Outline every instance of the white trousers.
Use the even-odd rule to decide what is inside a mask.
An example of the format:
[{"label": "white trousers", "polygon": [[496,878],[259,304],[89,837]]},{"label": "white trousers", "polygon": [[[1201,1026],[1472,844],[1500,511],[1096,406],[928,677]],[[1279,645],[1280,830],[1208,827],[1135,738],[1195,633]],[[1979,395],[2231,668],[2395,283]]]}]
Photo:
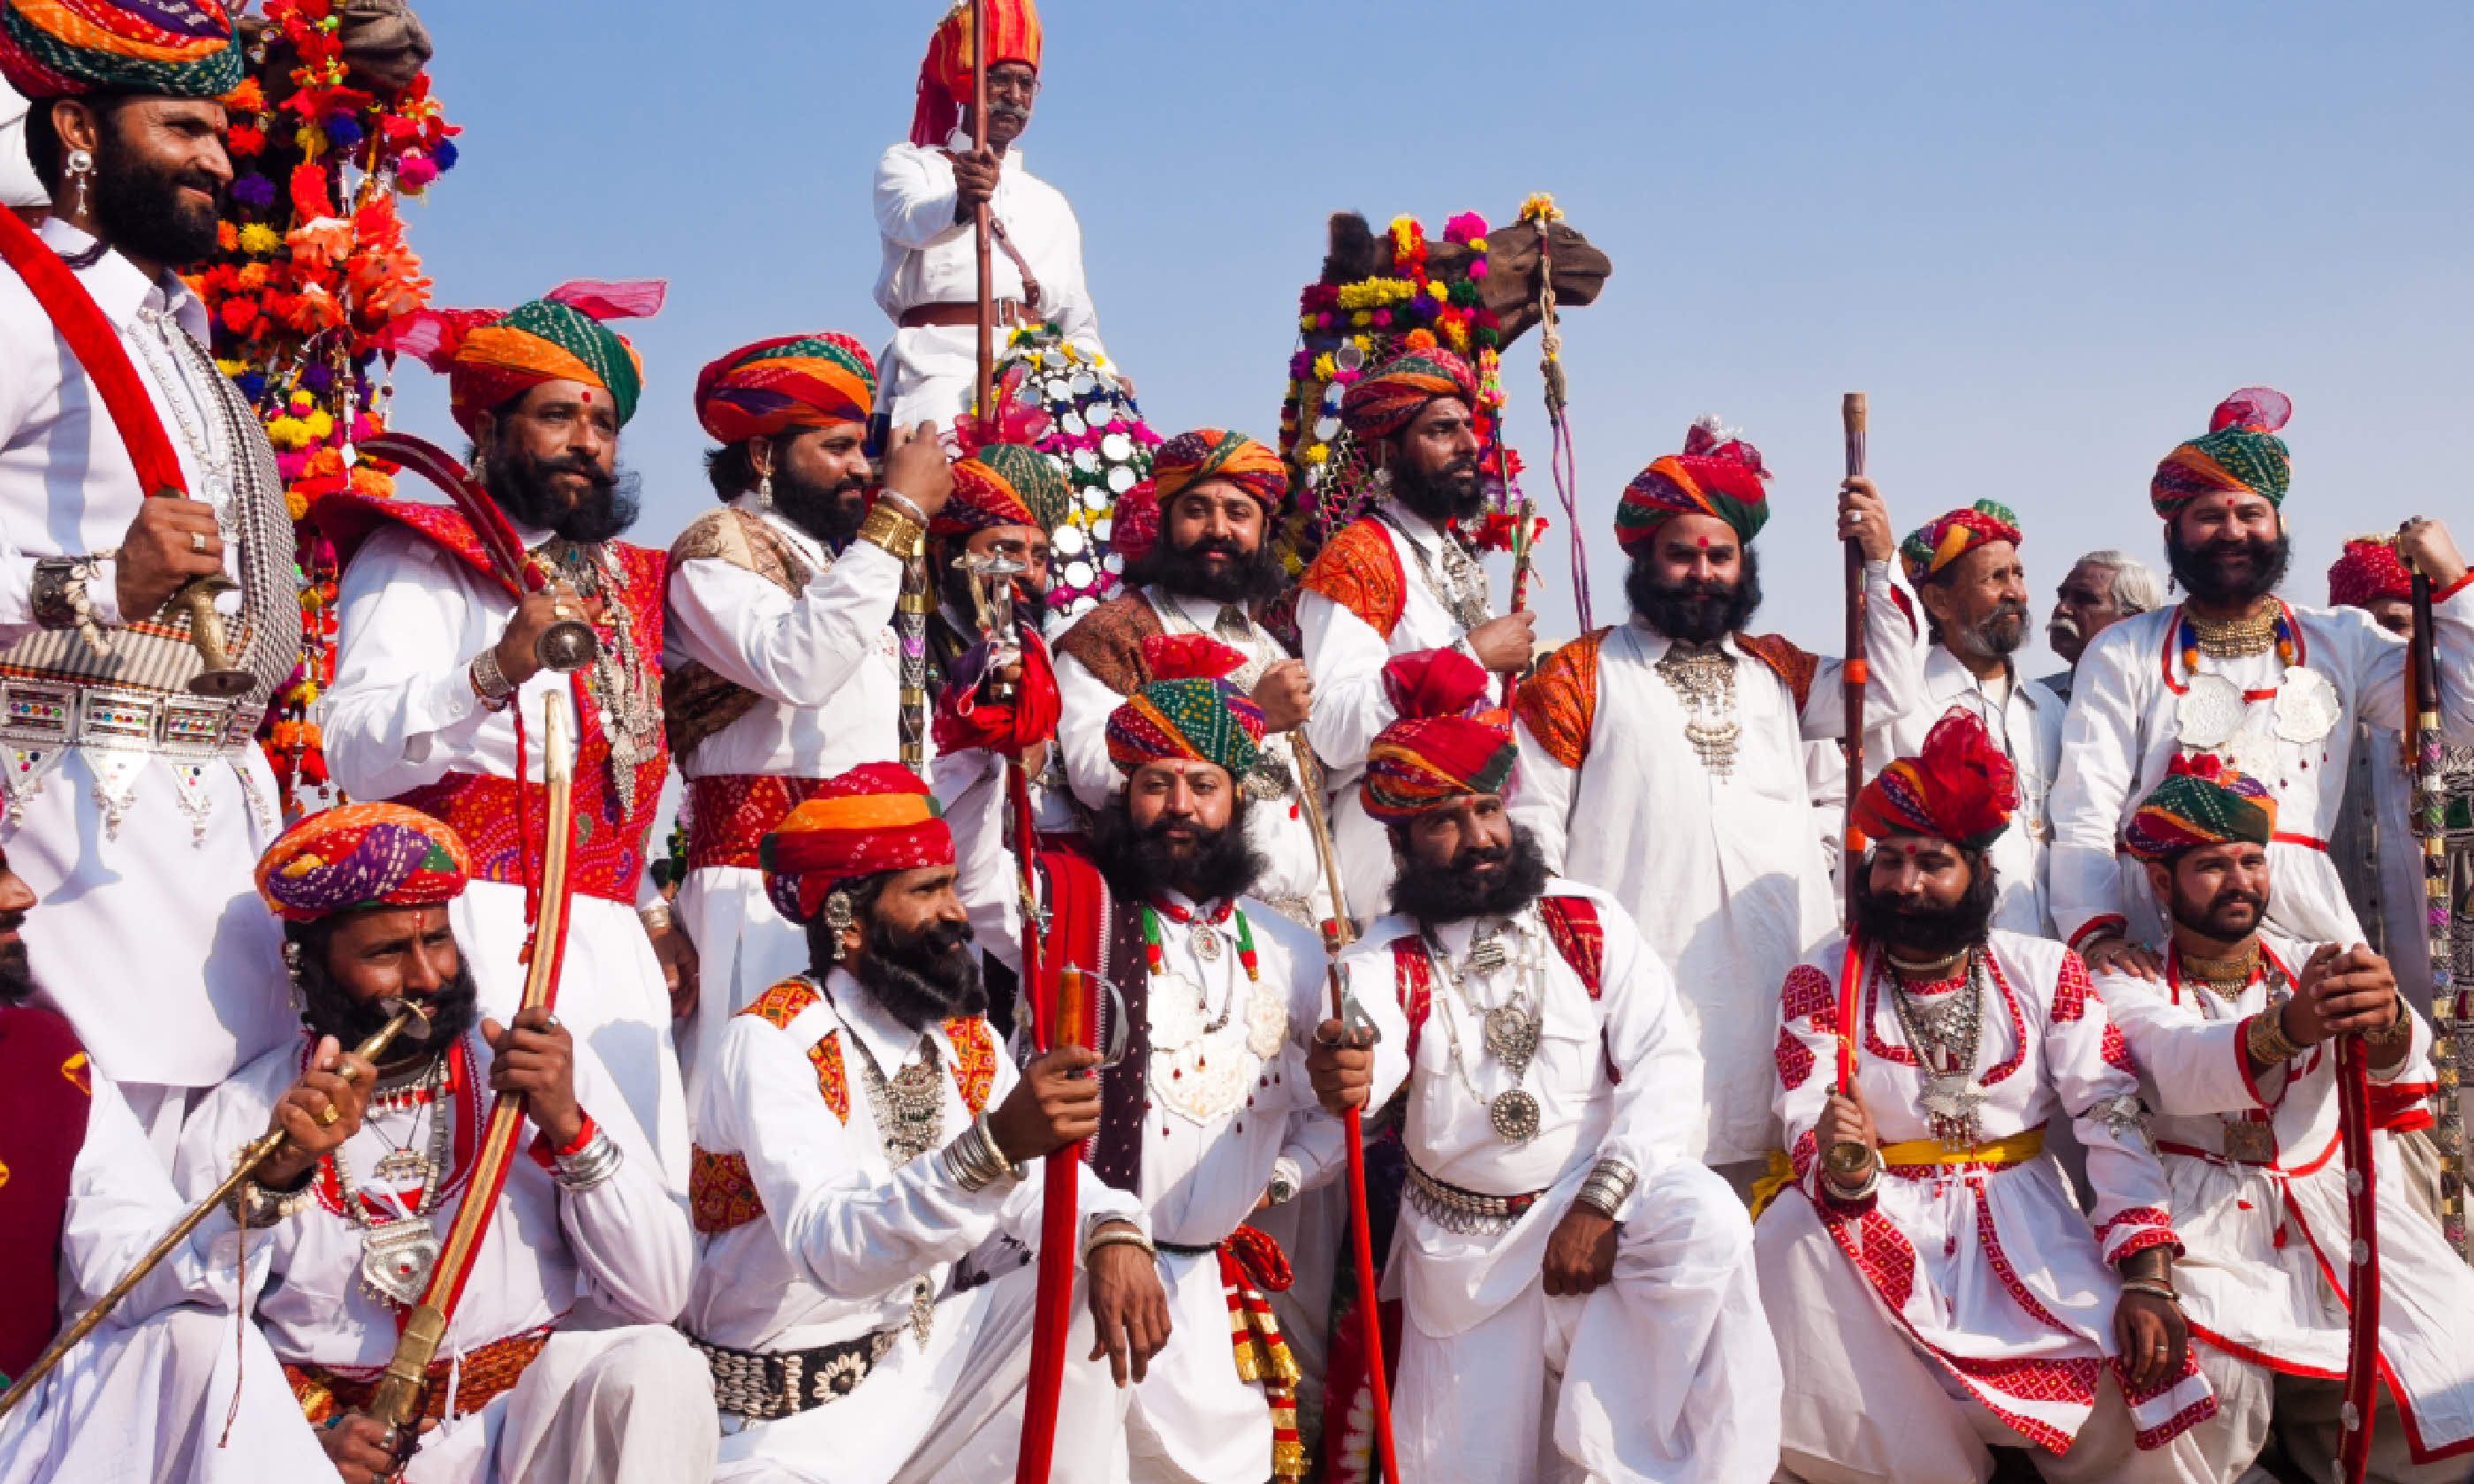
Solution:
[{"label": "white trousers", "polygon": [[[2280,1374],[2195,1341],[2199,1365],[2217,1393],[2219,1413],[2174,1441],[2190,1466],[2186,1475],[2215,1484],[2235,1484],[2244,1478],[2267,1443],[2272,1422],[2290,1458],[2312,1479],[2335,1479],[2341,1438],[2342,1381]],[[2469,1475],[2464,1456],[2416,1466],[2392,1397],[2383,1385],[2375,1413],[2367,1478],[2377,1484],[2458,1484]]]},{"label": "white trousers", "polygon": [[[1079,1303],[1069,1340],[1059,1405],[1058,1448],[1050,1477],[1056,1484],[1259,1484],[1271,1474],[1273,1437],[1269,1409],[1259,1383],[1243,1381],[1236,1372],[1227,1304],[1216,1254],[1186,1256],[1162,1253],[1157,1260],[1173,1328],[1165,1348],[1149,1361],[1145,1380],[1117,1388],[1106,1359],[1091,1362],[1095,1329],[1085,1304]],[[1103,1437],[1116,1438],[1121,1447],[1099,1447]]]},{"label": "white trousers", "polygon": [[697,1484],[712,1476],[718,1430],[706,1361],[675,1329],[641,1325],[616,1328],[555,1332],[514,1388],[478,1412],[427,1433],[403,1474],[406,1484]]}]

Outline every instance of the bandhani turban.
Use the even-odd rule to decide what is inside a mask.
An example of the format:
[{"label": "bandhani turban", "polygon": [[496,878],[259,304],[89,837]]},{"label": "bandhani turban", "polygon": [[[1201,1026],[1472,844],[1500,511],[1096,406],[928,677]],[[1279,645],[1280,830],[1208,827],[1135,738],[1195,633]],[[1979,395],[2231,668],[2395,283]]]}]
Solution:
[{"label": "bandhani turban", "polygon": [[1162,443],[1154,452],[1152,477],[1156,504],[1164,508],[1181,492],[1212,479],[1228,481],[1263,506],[1268,519],[1277,521],[1286,514],[1291,486],[1286,466],[1274,449],[1240,432],[1206,426],[1179,434]]},{"label": "bandhani turban", "polygon": [[472,867],[466,844],[450,826],[410,807],[384,802],[342,805],[308,815],[284,831],[263,853],[255,871],[255,886],[269,908],[286,921],[310,922],[349,909],[373,906],[420,907],[450,901],[464,892]]},{"label": "bandhani turban", "polygon": [[2334,607],[2366,607],[2371,602],[2382,598],[2411,599],[2413,592],[2412,574],[2401,560],[2392,540],[2383,538],[2352,538],[2344,543],[2341,556],[2328,571],[2329,602]]},{"label": "bandhani turban", "polygon": [[2023,540],[2015,514],[2007,507],[1992,500],[1979,500],[1970,507],[1947,513],[1910,534],[1900,547],[1904,567],[1911,584],[1924,583],[1978,546],[2003,540],[2016,546]]},{"label": "bandhani turban", "polygon": [[1867,837],[1929,836],[1947,840],[1972,850],[1982,850],[2004,831],[2018,802],[2015,767],[1991,740],[1981,720],[1971,711],[1955,708],[1933,724],[1918,755],[1894,759],[1861,790],[1853,810],[1855,826]]},{"label": "bandhani turban", "polygon": [[1400,715],[1371,742],[1360,798],[1369,815],[1389,823],[1402,823],[1457,798],[1505,793],[1518,751],[1502,711],[1477,712],[1492,689],[1488,674],[1459,650],[1440,649],[1404,654],[1390,660],[1382,672],[1387,697]]},{"label": "bandhani turban", "polygon": [[2284,394],[2266,387],[2250,387],[2236,392],[2216,407],[2208,434],[2180,444],[2159,464],[2151,481],[2151,505],[2158,515],[2170,520],[2195,498],[2221,491],[2255,492],[2280,507],[2290,486],[2290,451],[2278,433],[2292,416],[2292,403]]},{"label": "bandhani turban", "polygon": [[819,792],[800,803],[759,844],[767,897],[784,918],[803,922],[813,917],[837,885],[879,873],[954,864],[953,837],[928,786],[907,768],[891,761],[865,764],[824,782]]},{"label": "bandhani turban", "polygon": [[1769,476],[1758,449],[1712,416],[1704,416],[1687,431],[1683,453],[1655,460],[1629,483],[1620,496],[1615,517],[1615,537],[1626,551],[1650,539],[1666,520],[1678,515],[1709,515],[1726,522],[1746,544],[1756,537],[1768,518],[1765,482]]},{"label": "bandhani turban", "polygon": [[998,526],[1031,526],[1052,534],[1067,517],[1073,496],[1065,473],[1054,458],[1034,448],[1015,443],[987,443],[952,465],[952,494],[929,526],[932,536],[966,535]]},{"label": "bandhani turban", "polygon": [[1454,397],[1475,409],[1478,382],[1467,363],[1450,351],[1438,347],[1403,354],[1351,384],[1343,397],[1342,417],[1352,433],[1361,440],[1389,437],[1406,426],[1429,402],[1439,397]]},{"label": "bandhani turban", "polygon": [[871,414],[876,380],[875,366],[867,350],[854,339],[837,331],[767,339],[731,351],[703,367],[694,385],[694,403],[701,427],[717,442],[728,446],[757,436],[775,437],[793,427],[810,428],[865,422]]},{"label": "bandhani turban", "polygon": [[2262,781],[2230,768],[2213,754],[2174,757],[2165,778],[2146,796],[2122,832],[2122,849],[2142,860],[2164,861],[2190,849],[2238,842],[2268,846],[2275,829],[2276,802]]},{"label": "bandhani turban", "polygon": [[[957,0],[933,34],[920,68],[910,143],[926,148],[940,148],[960,120],[962,105],[972,98],[974,60],[970,0]],[[987,61],[991,68],[1006,62],[1023,62],[1036,70],[1041,62],[1042,36],[1037,9],[1031,0],[985,0],[991,42]]]},{"label": "bandhani turban", "polygon": [[1135,690],[1110,714],[1105,730],[1106,749],[1115,767],[1128,775],[1147,763],[1168,759],[1192,759],[1216,764],[1236,780],[1253,769],[1267,723],[1263,711],[1250,698],[1225,678],[1245,662],[1240,653],[1203,634],[1152,635],[1143,640],[1142,655],[1152,680]]},{"label": "bandhani turban", "polygon": [[214,98],[232,91],[243,78],[244,50],[234,44],[232,21],[223,0],[7,0],[0,7],[0,75],[32,101],[107,90],[155,96]]},{"label": "bandhani turban", "polygon": [[479,418],[538,384],[570,379],[609,392],[621,425],[633,418],[642,393],[642,364],[630,343],[603,323],[607,320],[649,317],[659,312],[667,292],[665,280],[574,280],[513,310],[424,310],[410,318],[393,338],[393,347],[420,356],[431,370],[449,376],[450,413],[468,435],[475,432]]}]

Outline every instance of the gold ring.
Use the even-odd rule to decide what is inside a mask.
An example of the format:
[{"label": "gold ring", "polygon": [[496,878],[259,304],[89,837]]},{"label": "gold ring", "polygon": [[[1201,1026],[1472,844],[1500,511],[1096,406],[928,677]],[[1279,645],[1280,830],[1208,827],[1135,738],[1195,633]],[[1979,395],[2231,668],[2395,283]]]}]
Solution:
[{"label": "gold ring", "polygon": [[312,1115],[315,1122],[322,1128],[330,1127],[340,1118],[340,1112],[331,1103],[323,1107]]},{"label": "gold ring", "polygon": [[194,554],[205,554],[207,550],[207,544],[206,539],[203,533],[193,531],[189,533],[190,548]]}]

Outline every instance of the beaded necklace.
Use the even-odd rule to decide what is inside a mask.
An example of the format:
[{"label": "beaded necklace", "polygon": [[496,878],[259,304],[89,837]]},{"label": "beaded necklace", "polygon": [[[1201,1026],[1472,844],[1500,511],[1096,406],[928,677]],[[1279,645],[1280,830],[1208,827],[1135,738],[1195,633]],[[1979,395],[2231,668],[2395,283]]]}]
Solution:
[{"label": "beaded necklace", "polygon": [[2263,624],[2259,617],[2210,625],[2209,642],[2203,646],[2199,628],[2185,605],[2180,616],[2177,640],[2185,671],[2196,672],[2202,652],[2235,658],[2273,648],[2287,668],[2297,662],[2297,652],[2290,613],[2281,601],[2272,599],[2274,616]]},{"label": "beaded necklace", "polygon": [[1236,911],[1233,898],[1206,917],[1190,908],[1160,898],[1146,903],[1143,909],[1143,926],[1148,972],[1155,978],[1167,972],[1158,922],[1160,916],[1196,927],[1195,945],[1198,957],[1207,961],[1218,958],[1218,929],[1234,915],[1238,955],[1249,983],[1259,982],[1258,959],[1246,914]]}]

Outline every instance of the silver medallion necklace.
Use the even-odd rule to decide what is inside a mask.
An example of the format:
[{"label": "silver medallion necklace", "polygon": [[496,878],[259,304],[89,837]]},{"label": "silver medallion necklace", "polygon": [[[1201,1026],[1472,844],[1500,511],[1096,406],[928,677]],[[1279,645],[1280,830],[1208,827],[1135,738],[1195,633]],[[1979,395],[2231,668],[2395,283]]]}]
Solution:
[{"label": "silver medallion necklace", "polygon": [[1736,714],[1735,660],[1717,643],[1698,644],[1670,640],[1667,650],[1651,667],[1676,695],[1686,713],[1685,737],[1710,774],[1722,780],[1732,777],[1742,729]]},{"label": "silver medallion necklace", "polygon": [[1937,1139],[1945,1150],[1963,1150],[1981,1142],[1978,1110],[1987,1093],[1976,1076],[1981,1036],[1982,1009],[1988,989],[1981,952],[1970,948],[1965,957],[1962,987],[1935,996],[1915,995],[1884,958],[1882,972],[1891,984],[1893,1008],[1926,1080],[1922,1105]]},{"label": "silver medallion necklace", "polygon": [[176,331],[184,342],[188,333],[168,313],[151,308],[140,308],[136,318],[153,333],[133,336],[154,380],[162,390],[184,443],[188,446],[200,469],[205,488],[196,492],[215,512],[219,534],[229,544],[240,536],[235,509],[232,453],[228,441],[218,437],[217,418],[206,414],[202,424],[191,409],[206,414],[208,391],[197,382],[182,344],[174,339]]},{"label": "silver medallion necklace", "polygon": [[[921,1154],[943,1147],[943,1077],[935,1039],[923,1033],[921,1059],[906,1065],[890,1079],[885,1077],[864,1040],[853,1032],[845,1038],[859,1050],[862,1081],[887,1161],[897,1172]],[[924,1350],[933,1328],[934,1294],[926,1277],[914,1278],[910,1296],[910,1323],[916,1344]]]},{"label": "silver medallion necklace", "polygon": [[[412,1085],[427,1093],[424,1105],[429,1126],[426,1154],[414,1154],[411,1138],[399,1146],[373,1123],[370,1131],[391,1147],[374,1168],[377,1178],[397,1186],[419,1182],[415,1204],[407,1209],[394,1189],[384,1193],[401,1214],[386,1219],[372,1218],[343,1148],[329,1155],[346,1220],[361,1233],[361,1286],[375,1298],[403,1308],[420,1301],[442,1247],[429,1218],[442,1201],[452,1156],[452,1120],[447,1102],[447,1055],[440,1054]],[[410,1096],[422,1102],[418,1089]]]},{"label": "silver medallion necklace", "polygon": [[[1430,962],[1471,1018],[1481,1026],[1485,1048],[1510,1072],[1514,1086],[1490,1099],[1478,1090],[1470,1075],[1458,1033],[1457,1018],[1446,1006],[1442,1015],[1454,1071],[1470,1097],[1487,1108],[1493,1131],[1507,1143],[1525,1143],[1540,1133],[1542,1113],[1538,1099],[1522,1086],[1540,1042],[1543,992],[1541,957],[1524,925],[1515,925],[1521,951],[1515,957],[1492,928],[1474,935],[1465,971],[1455,969],[1450,957],[1429,928],[1421,938]],[[1509,966],[1516,969],[1511,996],[1502,1004],[1482,1008],[1467,981],[1492,973]]]},{"label": "silver medallion necklace", "polygon": [[1438,576],[1434,561],[1412,534],[1388,512],[1378,512],[1378,516],[1398,535],[1411,553],[1422,584],[1466,634],[1491,620],[1491,598],[1484,571],[1447,527],[1436,526],[1442,553],[1442,574]]}]

